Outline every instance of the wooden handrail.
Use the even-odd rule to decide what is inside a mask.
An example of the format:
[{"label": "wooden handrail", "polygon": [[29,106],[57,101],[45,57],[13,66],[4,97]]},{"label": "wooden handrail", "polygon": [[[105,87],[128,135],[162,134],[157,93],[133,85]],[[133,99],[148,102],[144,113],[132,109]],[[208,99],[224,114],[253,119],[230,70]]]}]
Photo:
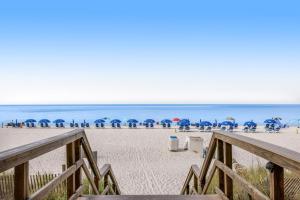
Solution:
[{"label": "wooden handrail", "polygon": [[[278,200],[284,198],[283,175],[283,168],[287,169],[299,175],[300,175],[300,153],[262,141],[236,134],[219,131],[214,131],[211,139],[207,156],[204,162],[198,177],[199,187],[202,190],[198,192],[205,194],[212,178],[217,168],[219,172],[219,187],[216,188],[216,191],[222,198],[233,199],[233,192],[232,181],[237,181],[242,188],[254,199],[267,200],[267,199]],[[232,170],[232,146],[235,146],[261,157],[269,161],[270,179],[270,198],[266,196],[255,188]],[[186,191],[190,189],[191,176],[191,171],[190,171],[184,184],[181,194],[190,194]],[[208,177],[206,177],[217,148],[218,149],[217,155],[218,153],[217,160],[213,164],[212,168]]]},{"label": "wooden handrail", "polygon": [[[15,168],[15,174],[14,178],[15,188],[14,193],[15,199],[41,199],[47,196],[58,185],[65,181],[67,182],[67,195],[68,199],[77,199],[81,194],[83,188],[81,181],[81,173],[80,169],[82,168],[93,188],[94,194],[99,194],[99,181],[103,180],[105,185],[103,186],[109,188],[107,194],[121,194],[119,187],[112,170],[111,165],[105,164],[100,171],[93,156],[92,151],[87,138],[83,129],[78,129],[64,134],[45,139],[25,145],[1,152],[0,153],[0,173],[11,168]],[[29,197],[28,192],[28,175],[29,173],[28,162],[33,159],[44,154],[61,147],[66,145],[67,157],[67,169],[59,176],[52,180]],[[84,161],[81,157],[81,147],[83,149],[88,161],[94,175],[94,181],[92,177]],[[105,180],[110,177],[110,182]]]}]

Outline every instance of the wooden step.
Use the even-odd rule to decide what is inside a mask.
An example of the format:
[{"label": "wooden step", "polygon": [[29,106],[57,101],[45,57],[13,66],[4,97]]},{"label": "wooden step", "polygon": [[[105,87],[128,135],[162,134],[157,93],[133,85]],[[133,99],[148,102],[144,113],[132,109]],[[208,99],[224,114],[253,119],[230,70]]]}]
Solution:
[{"label": "wooden step", "polygon": [[91,195],[89,196],[84,196],[79,198],[79,200],[221,200],[221,198],[217,195],[189,195],[191,196],[183,195],[106,195],[108,196],[101,195],[103,196],[97,195]]}]

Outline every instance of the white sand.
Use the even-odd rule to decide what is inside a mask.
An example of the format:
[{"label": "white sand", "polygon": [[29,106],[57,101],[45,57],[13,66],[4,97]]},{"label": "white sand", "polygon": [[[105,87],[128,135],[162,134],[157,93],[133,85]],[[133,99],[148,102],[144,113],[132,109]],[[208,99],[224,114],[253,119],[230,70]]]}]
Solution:
[{"label": "white sand", "polygon": [[[177,135],[180,140],[180,145],[182,148],[186,136],[191,135],[204,137],[204,145],[208,145],[211,135],[210,133],[190,132],[185,132],[175,133],[175,129],[138,129],[134,130],[128,129],[90,129],[85,130],[93,151],[98,151],[98,165],[100,166],[106,163],[112,164],[113,169],[123,194],[179,194],[191,165],[196,164],[201,165],[203,161],[202,156],[198,153],[188,151],[172,152],[168,152],[168,139],[170,135]],[[69,129],[38,129],[24,129],[0,128],[0,151],[49,137],[69,131]],[[262,133],[247,134],[243,133],[238,133],[285,147],[300,152],[300,131],[298,135],[295,128],[283,129],[280,134],[263,133],[263,129],[257,130]],[[65,147],[44,155],[30,162],[30,169],[31,173],[42,172],[53,172],[57,173],[61,172],[61,166],[65,161]],[[233,157],[239,162],[246,165],[256,164],[257,158],[252,156],[248,153],[235,148]]]}]

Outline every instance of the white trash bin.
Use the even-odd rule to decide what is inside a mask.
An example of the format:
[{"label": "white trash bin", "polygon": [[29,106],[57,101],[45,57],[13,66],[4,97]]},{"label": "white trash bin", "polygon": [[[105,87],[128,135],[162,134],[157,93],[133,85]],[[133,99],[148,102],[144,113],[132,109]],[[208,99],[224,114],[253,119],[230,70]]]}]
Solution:
[{"label": "white trash bin", "polygon": [[170,136],[169,141],[169,151],[178,151],[179,141],[177,137],[178,136]]},{"label": "white trash bin", "polygon": [[195,136],[189,136],[188,149],[191,151],[202,154],[203,150],[203,140],[204,142],[203,138]]}]

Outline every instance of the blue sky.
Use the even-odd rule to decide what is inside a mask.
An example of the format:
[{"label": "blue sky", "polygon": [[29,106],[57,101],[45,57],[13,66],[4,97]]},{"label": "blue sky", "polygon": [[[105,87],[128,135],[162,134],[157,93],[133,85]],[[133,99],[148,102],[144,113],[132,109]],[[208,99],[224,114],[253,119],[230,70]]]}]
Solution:
[{"label": "blue sky", "polygon": [[1,93],[0,104],[112,103],[300,103],[300,3],[295,1],[128,1],[9,1],[0,3],[0,89]]}]

